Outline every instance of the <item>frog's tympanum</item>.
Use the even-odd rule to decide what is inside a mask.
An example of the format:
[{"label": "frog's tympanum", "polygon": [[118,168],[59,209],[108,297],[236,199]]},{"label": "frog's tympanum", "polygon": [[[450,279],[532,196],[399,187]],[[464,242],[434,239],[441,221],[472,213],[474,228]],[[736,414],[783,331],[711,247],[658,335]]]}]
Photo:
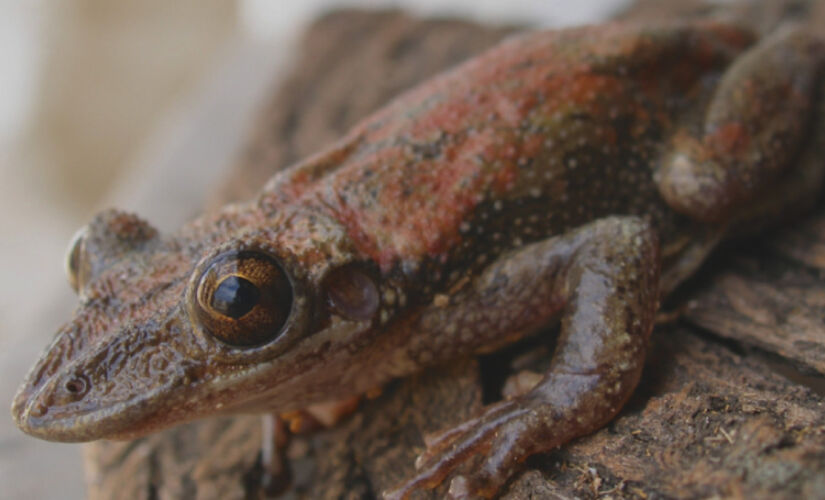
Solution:
[{"label": "frog's tympanum", "polygon": [[494,495],[523,459],[600,428],[616,415],[638,384],[659,299],[691,274],[723,236],[809,206],[821,185],[825,163],[813,150],[823,139],[820,96],[823,43],[798,28],[784,29],[760,41],[739,27],[702,23],[650,26],[617,24],[520,35],[407,93],[358,125],[340,142],[273,177],[256,198],[196,219],[167,236],[134,215],[110,210],[99,215],[78,236],[69,253],[68,273],[81,302],[73,318],[61,328],[16,395],[11,412],[20,428],[31,435],[55,441],[131,438],[177,424],[217,414],[286,412],[363,393],[381,383],[455,358],[493,350],[558,323],[561,331],[549,370],[531,389],[490,406],[470,420],[428,439],[415,476],[384,496],[399,499],[449,480],[453,494]]}]

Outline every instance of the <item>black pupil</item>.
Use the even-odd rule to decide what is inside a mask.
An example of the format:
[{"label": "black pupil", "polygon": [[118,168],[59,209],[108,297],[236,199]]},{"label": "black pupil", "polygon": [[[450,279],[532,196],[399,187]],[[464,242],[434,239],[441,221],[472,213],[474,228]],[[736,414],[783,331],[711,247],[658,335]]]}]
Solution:
[{"label": "black pupil", "polygon": [[211,305],[218,312],[226,316],[236,319],[241,317],[253,309],[258,302],[260,295],[259,289],[251,282],[243,278],[236,276],[229,276],[221,282],[215,290],[212,298]]}]

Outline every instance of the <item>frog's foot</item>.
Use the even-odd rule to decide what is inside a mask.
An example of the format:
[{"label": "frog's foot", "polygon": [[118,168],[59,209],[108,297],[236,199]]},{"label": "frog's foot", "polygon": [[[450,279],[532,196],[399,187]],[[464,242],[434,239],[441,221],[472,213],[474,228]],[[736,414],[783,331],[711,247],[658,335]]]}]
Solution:
[{"label": "frog's foot", "polygon": [[[623,403],[605,395],[604,379],[600,375],[555,373],[546,378],[537,388],[524,397],[498,403],[485,408],[482,414],[454,428],[427,438],[427,449],[416,461],[417,472],[414,477],[394,490],[385,493],[385,500],[406,500],[415,491],[435,488],[452,474],[449,489],[450,498],[457,499],[491,497],[501,490],[526,457],[561,445],[570,440],[599,428],[612,418]],[[616,394],[625,394],[632,390],[635,382],[630,382],[617,389]]]},{"label": "frog's foot", "polygon": [[464,469],[479,462],[479,457],[485,457],[483,465],[473,467],[472,476],[464,472],[454,476],[450,484],[449,494],[453,498],[466,498],[472,495],[485,497],[493,495],[509,477],[513,469],[525,455],[521,448],[523,444],[513,432],[517,430],[524,418],[529,417],[530,411],[513,401],[506,401],[487,407],[482,414],[454,428],[426,438],[427,450],[415,461],[418,471],[414,477],[394,490],[384,493],[385,500],[400,500],[408,498],[414,491],[434,488],[440,484],[456,469]]},{"label": "frog's foot", "polygon": [[[449,492],[453,498],[490,497],[497,493],[524,459],[533,454],[553,449],[575,438],[595,431],[612,419],[631,395],[641,374],[648,335],[652,329],[658,294],[658,249],[655,236],[649,226],[639,219],[615,217],[596,221],[560,238],[528,246],[489,267],[459,301],[477,311],[472,294],[487,300],[489,290],[504,300],[524,292],[541,299],[561,315],[561,332],[549,371],[542,377],[526,372],[519,375],[507,388],[509,399],[487,407],[481,414],[454,428],[425,439],[427,449],[416,462],[417,472],[411,480],[384,495],[386,499],[403,500],[415,491],[434,488],[451,476]],[[540,308],[540,304],[512,316],[520,318]],[[437,319],[451,321],[447,307]],[[532,285],[552,284],[534,293]],[[545,321],[550,322],[553,316],[549,311]]]}]

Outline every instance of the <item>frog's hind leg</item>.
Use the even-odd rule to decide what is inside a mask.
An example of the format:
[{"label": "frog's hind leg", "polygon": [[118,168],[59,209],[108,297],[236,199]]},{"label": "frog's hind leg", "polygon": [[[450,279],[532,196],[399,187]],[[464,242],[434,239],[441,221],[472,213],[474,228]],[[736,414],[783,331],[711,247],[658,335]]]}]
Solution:
[{"label": "frog's hind leg", "polygon": [[798,28],[779,32],[765,39],[735,61],[722,77],[705,111],[703,122],[683,129],[674,136],[656,174],[660,194],[674,210],[703,221],[727,221],[736,209],[754,200],[771,184],[794,167],[807,138],[806,132],[813,117],[820,84],[825,48],[822,41]]},{"label": "frog's hind leg", "polygon": [[593,222],[568,234],[523,247],[501,257],[459,295],[454,308],[448,306],[423,314],[422,327],[438,324],[474,328],[480,335],[512,338],[514,332],[535,330],[561,317],[561,334],[549,371],[533,389],[519,397],[486,407],[480,415],[427,441],[427,450],[417,461],[418,474],[406,484],[384,496],[389,499],[406,499],[413,490],[435,487],[459,466],[462,473],[451,481],[451,495],[494,495],[521,461],[533,453],[549,450],[574,438],[594,431],[613,418],[630,396],[639,379],[658,301],[659,254],[656,235],[646,222],[634,217],[611,217]]}]

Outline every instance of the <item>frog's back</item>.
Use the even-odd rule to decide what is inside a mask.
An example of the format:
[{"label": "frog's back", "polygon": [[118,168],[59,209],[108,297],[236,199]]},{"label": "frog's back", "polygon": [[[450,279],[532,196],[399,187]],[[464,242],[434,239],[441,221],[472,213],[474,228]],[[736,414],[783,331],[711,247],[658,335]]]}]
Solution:
[{"label": "frog's back", "polygon": [[648,29],[623,25],[610,26],[528,34],[511,40],[400,98],[358,126],[340,145],[311,163],[316,171],[323,162],[337,165],[330,173],[294,193],[304,202],[326,211],[345,224],[360,250],[385,269],[401,264],[413,269],[426,262],[447,263],[487,259],[507,249],[552,235],[602,216],[613,214],[649,214],[656,225],[667,227],[675,216],[663,206],[650,176],[665,141],[679,121],[684,119],[731,60],[752,41],[750,35],[734,28],[706,25]]}]

